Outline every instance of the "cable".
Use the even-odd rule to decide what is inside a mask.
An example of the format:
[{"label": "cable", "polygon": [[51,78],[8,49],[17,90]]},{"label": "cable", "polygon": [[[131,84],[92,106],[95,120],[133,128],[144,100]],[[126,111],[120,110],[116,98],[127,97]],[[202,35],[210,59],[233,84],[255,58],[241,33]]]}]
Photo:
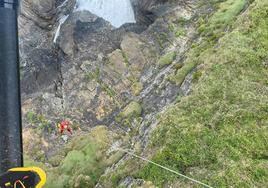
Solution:
[{"label": "cable", "polygon": [[137,155],[132,152],[129,151],[131,150],[126,150],[118,148],[117,149],[117,150],[128,154],[135,157],[147,162],[157,166],[168,171],[178,175],[187,179],[193,182],[204,186],[205,187],[210,188],[214,188],[206,184],[194,179],[180,173],[166,167],[156,163],[143,157]]},{"label": "cable", "polygon": [[14,184],[14,188],[17,188],[17,183],[18,183],[23,187],[21,188],[26,188],[23,183],[19,180],[17,180]]}]

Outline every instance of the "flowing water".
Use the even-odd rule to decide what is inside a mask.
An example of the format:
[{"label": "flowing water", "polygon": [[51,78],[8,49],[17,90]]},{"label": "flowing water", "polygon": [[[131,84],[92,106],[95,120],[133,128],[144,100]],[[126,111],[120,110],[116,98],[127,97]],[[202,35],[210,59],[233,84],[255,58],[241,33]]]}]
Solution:
[{"label": "flowing water", "polygon": [[132,5],[131,4],[130,0],[77,0],[77,4],[76,11],[88,10],[89,11],[94,14],[110,22],[113,26],[117,28],[126,23],[135,23],[135,17]]},{"label": "flowing water", "polygon": [[66,15],[62,16],[59,20],[59,24],[56,30],[55,37],[54,35],[53,43],[56,43],[57,41],[58,36],[59,38],[60,33],[61,25],[66,21],[69,16],[70,15]]}]

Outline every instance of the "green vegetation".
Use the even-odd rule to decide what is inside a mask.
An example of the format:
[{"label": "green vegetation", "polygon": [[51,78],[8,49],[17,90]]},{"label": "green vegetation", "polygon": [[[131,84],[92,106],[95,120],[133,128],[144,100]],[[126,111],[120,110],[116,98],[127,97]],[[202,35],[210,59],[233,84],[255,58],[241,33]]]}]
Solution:
[{"label": "green vegetation", "polygon": [[201,71],[197,71],[193,73],[193,81],[198,81],[201,76],[202,76],[202,72]]},{"label": "green vegetation", "polygon": [[[170,107],[160,118],[159,128],[154,133],[151,145],[152,151],[159,151],[152,157],[153,161],[200,180],[214,187],[266,187],[268,180],[268,173],[267,169],[268,161],[268,91],[267,80],[268,76],[267,63],[268,39],[268,26],[267,21],[268,1],[255,0],[247,13],[240,17],[233,25],[233,31],[221,38],[215,49],[205,49],[199,53],[199,59],[205,68],[204,72],[206,76],[202,76],[202,81],[198,82],[191,95],[182,99],[178,103]],[[180,181],[185,187],[190,187],[190,183],[155,166],[148,164],[135,175],[150,181],[159,186],[170,184]],[[226,1],[220,5],[220,13],[216,13],[212,18],[210,23],[220,23],[226,25],[235,15],[241,11],[246,1]],[[221,17],[220,21],[216,22],[215,19]]]},{"label": "green vegetation", "polygon": [[209,25],[208,30],[216,32],[215,29],[220,28],[222,28],[222,26],[226,26],[232,21],[233,21],[236,16],[244,9],[247,2],[247,0],[228,0],[223,3],[220,4],[219,9],[213,16],[210,21]]},{"label": "green vegetation", "polygon": [[179,26],[183,27],[187,22],[189,20],[183,17],[179,17],[181,18],[178,18],[177,22]]},{"label": "green vegetation", "polygon": [[98,67],[95,72],[91,71],[93,72],[88,72],[85,74],[85,78],[89,81],[94,80],[98,82],[98,83],[101,82],[100,77],[100,70]]},{"label": "green vegetation", "polygon": [[161,49],[162,48],[163,49],[164,48],[166,43],[169,42],[168,38],[168,34],[166,33],[162,33],[158,34],[155,34],[156,39]]},{"label": "green vegetation", "polygon": [[177,38],[183,36],[187,35],[186,34],[185,28],[184,27],[186,23],[188,20],[182,17],[179,18],[179,19],[171,23],[169,23],[168,28],[170,32],[174,33]]},{"label": "green vegetation", "polygon": [[[198,64],[203,63],[210,54],[213,53],[215,44],[217,44],[219,38],[224,35],[224,30],[229,26],[231,26],[237,15],[242,11],[245,6],[247,2],[246,0],[238,0],[240,1],[232,0],[228,0],[219,4],[218,9],[215,14],[206,21],[201,17],[199,21],[200,26],[198,29],[200,33],[203,37],[203,39],[200,44],[193,44],[192,49],[188,52],[187,57],[185,64],[175,75],[171,75],[169,78],[170,81],[177,84],[177,85],[181,85],[185,78]],[[213,2],[214,6],[219,2],[217,1]]]},{"label": "green vegetation", "polygon": [[178,37],[185,36],[186,35],[186,31],[182,28],[178,29],[175,33],[175,36]]},{"label": "green vegetation", "polygon": [[220,3],[218,7],[218,11],[211,17],[207,23],[203,23],[205,22],[201,17],[201,20],[199,20],[200,26],[198,30],[203,35],[209,36],[218,35],[222,34],[222,28],[226,28],[236,17],[245,7],[247,3],[247,0],[228,0],[221,3]]},{"label": "green vegetation", "polygon": [[133,159],[127,162],[124,162],[117,167],[116,171],[111,172],[109,173],[105,176],[100,179],[100,182],[107,187],[116,188],[119,186],[120,185],[118,185],[121,179],[127,177],[128,175],[133,173],[136,169],[136,168],[140,166],[140,161],[137,160],[137,159]]},{"label": "green vegetation", "polygon": [[184,64],[182,63],[175,63],[172,68],[176,71],[176,72],[184,66]]},{"label": "green vegetation", "polygon": [[103,126],[98,126],[92,130],[90,134],[76,137],[65,147],[63,151],[54,157],[49,161],[55,167],[47,167],[42,163],[38,163],[31,160],[26,155],[25,160],[25,166],[38,166],[46,170],[48,176],[48,180],[46,186],[47,188],[64,187],[93,187],[98,182],[99,178],[103,173],[105,169],[108,166],[119,160],[122,154],[116,153],[112,155],[106,155],[106,152],[112,141],[111,137],[109,136],[107,128]]},{"label": "green vegetation", "polygon": [[136,96],[138,96],[142,90],[143,88],[143,84],[140,82],[134,82],[131,87],[132,93]]},{"label": "green vegetation", "polygon": [[169,65],[173,62],[176,57],[176,53],[174,52],[170,52],[160,58],[158,62],[159,67],[161,68],[167,65]]},{"label": "green vegetation", "polygon": [[100,72],[99,68],[95,71],[97,72],[89,72],[85,74],[85,78],[90,81],[93,80],[94,80],[99,83],[100,86],[103,91],[107,93],[106,94],[110,96],[111,97],[117,96],[116,95],[116,91],[111,87],[107,84],[102,81],[100,77]]},{"label": "green vegetation", "polygon": [[171,22],[168,26],[169,31],[174,32],[175,32],[176,28],[176,24],[172,23]]},{"label": "green vegetation", "polygon": [[29,111],[26,115],[27,119],[28,122],[32,124],[34,124],[36,121],[36,115],[33,111]]},{"label": "green vegetation", "polygon": [[33,167],[34,166],[39,167],[43,169],[47,169],[46,168],[45,164],[44,164],[40,162],[33,161],[32,158],[26,155],[24,155],[24,160],[23,158],[24,166],[27,167]]},{"label": "green vegetation", "polygon": [[32,124],[47,124],[47,120],[46,119],[43,115],[35,113],[36,112],[30,111],[26,114],[26,115],[28,122]]},{"label": "green vegetation", "polygon": [[181,85],[183,82],[185,78],[192,69],[196,66],[196,62],[188,62],[177,71],[177,74],[170,76],[169,79],[170,81],[177,84],[177,85]]},{"label": "green vegetation", "polygon": [[26,114],[27,120],[28,122],[34,126],[34,128],[38,128],[36,129],[42,132],[44,131],[44,130],[50,134],[55,128],[42,114],[36,114],[35,112],[31,111],[30,111]]},{"label": "green vegetation", "polygon": [[[158,115],[159,124],[152,134],[149,146],[142,154],[146,157],[150,154],[153,161],[198,180],[215,187],[267,187],[268,177],[268,91],[268,13],[268,2],[260,0],[251,1],[241,0],[210,0],[218,10],[207,19],[199,19],[201,42],[195,43],[186,55],[185,61],[174,65],[175,73],[169,77],[170,81],[180,85],[189,73],[193,70],[193,90],[188,97],[178,96],[175,103],[169,107],[165,112]],[[147,186],[155,185],[159,187],[199,187],[190,182],[151,164],[145,163],[136,158],[124,161],[113,171],[100,178],[106,168],[117,161],[122,155],[121,151],[108,156],[106,152],[110,144],[114,142],[108,133],[107,129],[101,126],[95,129],[88,135],[78,136],[69,143],[63,151],[49,160],[53,167],[48,167],[41,163],[36,163],[26,158],[26,165],[40,166],[48,171],[48,182],[47,187],[93,187],[99,181],[107,187],[120,187],[120,180],[128,176],[147,181]],[[136,120],[142,115],[142,106],[137,102],[131,101],[115,119],[119,122],[129,123],[132,119]],[[174,51],[159,59],[159,66],[165,66],[171,64],[177,56]],[[133,93],[139,93],[142,87],[135,77],[131,77]],[[30,112],[27,116],[30,122],[36,123],[40,121],[36,114]],[[43,152],[35,151],[39,161],[45,161]],[[160,35],[159,43],[163,48],[166,35]],[[99,72],[89,75],[89,79],[99,79]],[[239,15],[248,2],[252,2],[250,6],[243,14]],[[140,142],[133,147],[138,154],[141,149]],[[194,72],[197,65],[203,68]],[[170,26],[171,30],[175,31],[176,27]],[[129,139],[122,142],[129,143]],[[108,88],[105,92],[110,92]]]},{"label": "green vegetation", "polygon": [[128,66],[129,65],[129,61],[126,53],[122,50],[121,51],[124,61],[124,63]]},{"label": "green vegetation", "polygon": [[116,96],[116,91],[111,87],[109,85],[102,82],[101,81],[100,85],[103,91],[105,91],[107,95],[110,95],[108,96],[112,97]]},{"label": "green vegetation", "polygon": [[123,110],[123,111],[119,113],[116,119],[119,122],[123,120],[128,120],[132,118],[138,117],[140,116],[142,112],[142,108],[140,104],[138,102],[134,101],[133,101],[127,105]]},{"label": "green vegetation", "polygon": [[89,72],[85,74],[85,78],[89,81],[96,79],[95,78],[95,74],[91,72]]}]

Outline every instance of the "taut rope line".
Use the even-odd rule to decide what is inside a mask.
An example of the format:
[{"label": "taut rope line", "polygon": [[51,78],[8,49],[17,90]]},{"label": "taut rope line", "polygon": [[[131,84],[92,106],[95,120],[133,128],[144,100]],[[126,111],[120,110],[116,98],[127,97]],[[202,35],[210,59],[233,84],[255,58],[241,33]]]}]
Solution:
[{"label": "taut rope line", "polygon": [[143,157],[137,155],[132,152],[129,151],[131,150],[126,150],[118,148],[117,149],[117,150],[128,154],[132,156],[140,159],[147,162],[159,167],[175,174],[177,174],[177,175],[187,179],[193,182],[201,185],[208,188],[214,188],[206,184],[194,179],[182,174],[178,172],[173,170],[161,165],[154,162]]}]

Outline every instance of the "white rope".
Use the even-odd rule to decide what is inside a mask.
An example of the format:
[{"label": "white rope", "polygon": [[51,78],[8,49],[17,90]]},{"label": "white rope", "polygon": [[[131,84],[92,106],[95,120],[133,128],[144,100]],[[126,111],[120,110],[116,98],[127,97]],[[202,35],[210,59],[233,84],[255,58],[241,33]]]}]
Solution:
[{"label": "white rope", "polygon": [[117,150],[128,154],[135,157],[147,162],[157,166],[168,171],[178,175],[187,179],[191,181],[204,186],[205,187],[210,188],[214,188],[206,184],[192,178],[186,176],[178,172],[173,170],[161,165],[154,162],[143,157],[137,155],[132,152],[129,151],[131,150],[126,150],[118,148],[117,149]]}]

